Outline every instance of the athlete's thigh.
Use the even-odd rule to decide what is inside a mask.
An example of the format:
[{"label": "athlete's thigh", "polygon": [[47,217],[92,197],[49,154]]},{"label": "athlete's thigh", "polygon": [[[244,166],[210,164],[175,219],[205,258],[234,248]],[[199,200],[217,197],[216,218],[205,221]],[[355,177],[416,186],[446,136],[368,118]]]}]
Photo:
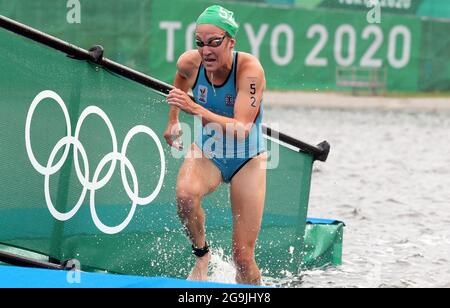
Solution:
[{"label": "athlete's thigh", "polygon": [[177,190],[182,187],[202,196],[203,196],[215,190],[220,185],[222,178],[220,171],[207,157],[205,157],[200,149],[196,144],[192,144],[179,171],[177,179]]},{"label": "athlete's thigh", "polygon": [[231,182],[231,196],[233,216],[233,237],[235,244],[253,245],[256,240],[258,233],[260,229],[263,212],[265,199],[266,183],[266,171],[267,155],[264,153],[250,160],[233,178]]}]

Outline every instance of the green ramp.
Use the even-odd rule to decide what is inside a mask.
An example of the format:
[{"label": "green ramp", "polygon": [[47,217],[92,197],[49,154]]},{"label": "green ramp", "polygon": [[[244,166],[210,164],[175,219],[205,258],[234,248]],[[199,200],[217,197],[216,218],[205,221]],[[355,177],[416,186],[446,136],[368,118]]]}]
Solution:
[{"label": "green ramp", "polygon": [[[115,273],[152,276],[186,277],[194,258],[191,254],[190,246],[176,213],[175,193],[176,177],[182,160],[174,158],[169,147],[162,141],[169,109],[164,95],[170,90],[170,86],[102,57],[100,48],[87,51],[0,16],[0,64],[4,73],[0,75],[0,141],[0,244],[33,252],[49,257],[49,261],[59,264],[66,260],[77,259],[85,270],[104,270]],[[266,274],[276,278],[287,271],[297,274],[305,257],[304,239],[313,161],[319,160],[325,161],[330,150],[327,142],[312,146],[264,126],[269,152],[279,154],[278,168],[268,170],[266,204],[262,228],[256,250],[257,261]],[[230,256],[231,228],[232,220],[227,186],[222,186],[218,191],[207,197],[203,204],[207,215],[207,229],[208,239],[213,248],[223,250],[225,255]],[[182,115],[180,120],[192,127],[192,118]],[[0,261],[13,262],[0,253]],[[269,160],[277,159],[275,154]]]}]

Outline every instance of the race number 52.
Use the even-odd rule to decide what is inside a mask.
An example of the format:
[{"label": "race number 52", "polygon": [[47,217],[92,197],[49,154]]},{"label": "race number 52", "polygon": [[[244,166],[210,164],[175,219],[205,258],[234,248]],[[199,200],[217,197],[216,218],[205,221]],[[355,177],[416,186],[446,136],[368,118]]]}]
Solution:
[{"label": "race number 52", "polygon": [[230,12],[226,10],[222,7],[221,7],[219,11],[219,16],[224,19],[229,20],[227,21],[233,22],[233,12]]}]

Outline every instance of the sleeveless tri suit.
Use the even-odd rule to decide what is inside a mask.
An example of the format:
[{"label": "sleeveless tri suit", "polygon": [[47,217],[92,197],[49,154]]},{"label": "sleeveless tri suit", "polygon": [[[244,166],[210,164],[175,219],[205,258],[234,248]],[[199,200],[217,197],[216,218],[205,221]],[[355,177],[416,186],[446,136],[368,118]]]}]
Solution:
[{"label": "sleeveless tri suit", "polygon": [[[233,134],[227,135],[219,124],[209,123],[202,123],[202,119],[195,118],[195,143],[212,162],[217,166],[221,173],[224,182],[229,183],[235,174],[249,161],[254,157],[264,152],[266,148],[265,141],[262,134],[261,122],[263,114],[263,102],[261,101],[260,108],[248,137],[243,140],[238,140]],[[204,66],[201,64],[198,71],[197,78],[193,87],[193,93],[196,103],[216,114],[232,118],[234,117],[234,106],[237,94],[236,87],[236,75],[238,59],[238,53],[234,51],[232,68],[225,82],[221,85],[213,85],[207,76]]]}]

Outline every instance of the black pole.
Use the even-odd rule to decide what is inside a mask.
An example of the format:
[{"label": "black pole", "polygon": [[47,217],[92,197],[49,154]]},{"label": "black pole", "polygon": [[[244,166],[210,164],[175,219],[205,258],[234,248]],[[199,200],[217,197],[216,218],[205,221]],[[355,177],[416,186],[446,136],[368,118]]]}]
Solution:
[{"label": "black pole", "polygon": [[62,265],[44,261],[41,261],[13,254],[6,252],[0,251],[0,261],[14,266],[27,267],[44,269],[59,270],[67,270],[68,268]]}]

